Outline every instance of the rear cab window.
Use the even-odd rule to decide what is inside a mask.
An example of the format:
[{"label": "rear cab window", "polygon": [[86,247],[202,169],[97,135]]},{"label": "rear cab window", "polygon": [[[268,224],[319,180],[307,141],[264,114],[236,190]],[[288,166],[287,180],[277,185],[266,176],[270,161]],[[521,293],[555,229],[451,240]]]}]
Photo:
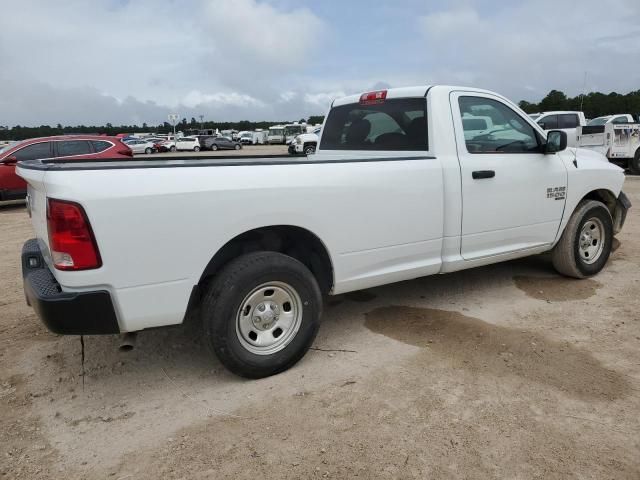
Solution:
[{"label": "rear cab window", "polygon": [[369,104],[355,103],[333,107],[330,111],[324,126],[320,146],[321,150],[342,150],[395,151],[428,151],[428,141],[426,100],[423,96],[418,98],[409,98],[387,99],[381,102]]}]

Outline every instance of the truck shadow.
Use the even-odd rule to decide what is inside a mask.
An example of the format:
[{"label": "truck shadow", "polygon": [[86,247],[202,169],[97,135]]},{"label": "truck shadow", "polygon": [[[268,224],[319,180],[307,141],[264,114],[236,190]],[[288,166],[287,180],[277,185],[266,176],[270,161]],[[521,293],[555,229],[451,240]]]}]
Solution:
[{"label": "truck shadow", "polygon": [[[586,298],[594,293],[600,284],[563,278],[554,274],[547,259],[543,257],[535,257],[444,275],[427,277],[371,289],[362,292],[331,297],[326,302],[322,328],[314,345],[329,349],[356,349],[349,345],[368,330],[362,327],[364,318],[369,330],[391,336],[391,329],[402,332],[403,328],[421,342],[421,337],[410,330],[419,326],[415,319],[423,309],[413,310],[408,306],[446,306],[445,310],[469,310],[464,307],[494,301],[505,297],[506,290],[513,296],[514,283],[528,295],[545,303],[544,291],[554,292],[553,301],[558,300],[558,291],[562,286],[570,298],[576,285],[584,285],[573,293],[575,298]],[[184,325],[140,332],[135,350],[125,353],[118,351],[119,339],[114,336],[85,338],[85,380],[95,382],[109,381],[125,374],[160,377],[176,376],[188,382],[200,382],[204,379],[233,384],[247,382],[227,371],[210,351],[204,340],[197,315],[192,315]],[[549,384],[560,385],[563,378],[554,376],[553,371],[565,359],[596,368],[593,359],[586,354],[577,353],[561,344],[538,338],[537,334],[529,333],[513,336],[508,330],[482,322],[474,326],[464,315],[447,319],[439,313],[444,310],[433,309],[425,318],[426,336],[434,325],[430,319],[436,318],[441,345],[448,345],[449,350],[471,348],[463,339],[468,334],[471,342],[477,342],[477,334],[491,327],[496,330],[486,338],[495,338],[495,342],[516,346],[533,342],[539,345],[546,344],[547,360],[537,363],[541,367],[532,374],[540,381],[547,375]],[[491,365],[500,365],[512,372],[525,373],[527,362],[539,359],[540,350],[527,350],[523,358],[517,349],[487,350],[488,346],[481,341],[475,355],[493,356],[500,360],[497,364],[491,359]],[[482,362],[481,356],[459,357],[460,366]],[[314,359],[308,354],[299,364],[303,366],[309,362],[324,362],[321,358]],[[591,385],[596,390],[609,382],[607,374],[602,373],[602,383]],[[614,397],[623,391],[622,383],[611,386]],[[575,385],[566,388],[580,394],[589,395],[588,391],[582,391]],[[70,354],[78,355],[77,344],[69,345]],[[391,310],[384,310],[389,305],[402,305]],[[468,300],[471,294],[482,301]],[[389,329],[383,329],[383,324],[389,324]],[[385,321],[372,320],[379,317]]]}]

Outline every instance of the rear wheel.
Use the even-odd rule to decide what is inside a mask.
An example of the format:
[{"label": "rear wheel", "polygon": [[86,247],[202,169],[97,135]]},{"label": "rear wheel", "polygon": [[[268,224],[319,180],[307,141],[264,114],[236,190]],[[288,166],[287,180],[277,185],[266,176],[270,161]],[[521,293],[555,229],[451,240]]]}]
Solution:
[{"label": "rear wheel", "polygon": [[234,148],[236,149],[234,150],[238,150],[241,149],[241,145],[240,144],[236,144]]},{"label": "rear wheel", "polygon": [[171,151],[169,152],[175,152],[176,150],[176,146],[171,146],[169,150]]},{"label": "rear wheel", "polygon": [[235,374],[249,378],[260,378],[276,374],[289,368],[301,359],[310,347],[319,329],[322,306],[322,299],[317,282],[306,266],[291,257],[275,252],[257,252],[241,256],[227,265],[210,284],[201,304],[201,313],[206,339],[222,363]]},{"label": "rear wheel", "polygon": [[560,273],[567,276],[577,278],[584,278],[595,275],[603,269],[610,255],[613,237],[613,224],[610,212],[604,204],[598,201],[590,200],[584,200],[578,206],[572,215],[558,243],[552,251],[552,259],[555,269]]},{"label": "rear wheel", "polygon": [[211,150],[213,151],[217,151],[218,150],[218,146],[216,144],[212,144],[211,146]]},{"label": "rear wheel", "polygon": [[636,175],[640,175],[640,147],[635,153],[634,158],[629,161],[629,168],[632,173]]},{"label": "rear wheel", "polygon": [[195,151],[193,152],[198,152],[200,151],[200,147],[199,146],[195,146],[193,150]]}]

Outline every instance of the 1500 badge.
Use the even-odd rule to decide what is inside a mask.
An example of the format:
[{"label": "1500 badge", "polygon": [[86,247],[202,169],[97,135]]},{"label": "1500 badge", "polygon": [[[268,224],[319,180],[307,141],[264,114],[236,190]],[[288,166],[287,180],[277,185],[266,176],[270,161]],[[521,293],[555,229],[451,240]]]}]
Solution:
[{"label": "1500 badge", "polygon": [[562,186],[564,187],[551,187],[547,188],[546,193],[546,197],[549,199],[561,200],[565,199],[566,195],[566,187]]}]

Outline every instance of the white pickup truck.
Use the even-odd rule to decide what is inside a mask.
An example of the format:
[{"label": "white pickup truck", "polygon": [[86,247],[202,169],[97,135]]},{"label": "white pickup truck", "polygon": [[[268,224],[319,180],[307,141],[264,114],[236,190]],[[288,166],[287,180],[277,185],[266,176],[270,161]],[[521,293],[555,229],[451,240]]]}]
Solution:
[{"label": "white pickup truck", "polygon": [[628,168],[632,173],[640,175],[640,123],[636,123],[631,115],[625,114],[596,118],[587,125],[577,129],[577,146],[581,148],[590,149],[607,157],[609,161],[624,168]]},{"label": "white pickup truck", "polygon": [[550,111],[548,112],[536,113],[528,115],[534,120],[545,130],[561,130],[567,133],[568,140],[567,147],[576,147],[576,128],[587,124],[585,116],[583,112],[575,111]]},{"label": "white pickup truck", "polygon": [[[463,87],[425,86],[369,92],[335,100],[326,118],[316,154],[302,160],[285,156],[86,161],[24,161],[16,170],[29,183],[28,208],[37,237],[24,243],[22,258],[25,291],[28,301],[51,331],[64,334],[113,334],[178,324],[194,309],[199,312],[206,340],[225,366],[240,376],[258,378],[281,372],[300,360],[312,344],[320,325],[323,297],[433,274],[450,272],[550,251],[555,268],[564,275],[580,278],[596,275],[608,261],[614,234],[622,228],[630,204],[622,191],[624,172],[597,152],[566,149],[566,133],[543,130],[513,103],[493,92]],[[491,133],[465,134],[462,118],[492,118]]]}]

